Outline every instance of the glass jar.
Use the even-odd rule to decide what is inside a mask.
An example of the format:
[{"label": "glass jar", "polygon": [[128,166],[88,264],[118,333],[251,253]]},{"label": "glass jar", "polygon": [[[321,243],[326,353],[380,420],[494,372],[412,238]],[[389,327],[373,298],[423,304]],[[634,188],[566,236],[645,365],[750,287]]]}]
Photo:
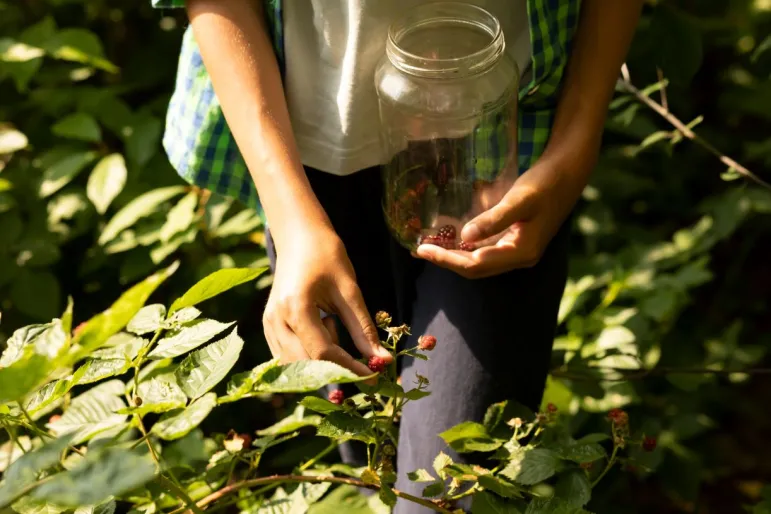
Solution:
[{"label": "glass jar", "polygon": [[[517,177],[517,99],[519,72],[515,61],[505,50],[504,35],[498,20],[486,10],[468,3],[427,3],[410,11],[389,28],[385,55],[377,68],[375,79],[379,102],[381,137],[386,163],[383,167],[384,192],[383,210],[391,232],[403,246],[414,250],[420,243],[434,243],[449,249],[470,250],[474,248],[460,240],[460,232],[466,222],[498,203]],[[496,236],[474,246],[494,244]]]}]

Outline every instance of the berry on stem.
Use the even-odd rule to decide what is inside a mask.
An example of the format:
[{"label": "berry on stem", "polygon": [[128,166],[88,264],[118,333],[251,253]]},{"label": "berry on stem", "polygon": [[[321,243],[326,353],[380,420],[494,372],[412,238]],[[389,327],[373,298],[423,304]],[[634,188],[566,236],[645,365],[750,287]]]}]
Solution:
[{"label": "berry on stem", "polygon": [[391,316],[387,312],[383,311],[378,311],[375,316],[375,321],[378,327],[385,328],[389,326],[392,321]]},{"label": "berry on stem", "polygon": [[642,442],[642,446],[643,450],[647,452],[651,452],[655,450],[657,446],[657,439],[649,436],[645,436]]},{"label": "berry on stem", "polygon": [[384,371],[388,364],[384,358],[377,356],[370,357],[368,362],[368,366],[370,370],[376,373],[380,373]]},{"label": "berry on stem", "polygon": [[430,351],[434,349],[436,345],[437,339],[432,335],[427,334],[419,337],[418,340],[418,349],[425,351]]},{"label": "berry on stem", "polygon": [[608,412],[607,418],[618,426],[623,427],[627,425],[629,420],[627,413],[621,409],[615,408]]},{"label": "berry on stem", "polygon": [[345,398],[344,392],[340,389],[336,389],[329,392],[328,398],[330,402],[337,405],[341,405]]},{"label": "berry on stem", "polygon": [[553,403],[549,403],[547,406],[547,409],[549,413],[555,413],[559,410],[558,409]]}]

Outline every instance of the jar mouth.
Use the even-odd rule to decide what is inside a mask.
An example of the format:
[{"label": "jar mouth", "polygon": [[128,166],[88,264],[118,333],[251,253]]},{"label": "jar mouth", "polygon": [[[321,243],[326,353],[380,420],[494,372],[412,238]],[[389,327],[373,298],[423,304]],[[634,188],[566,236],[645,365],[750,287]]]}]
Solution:
[{"label": "jar mouth", "polygon": [[487,10],[471,4],[455,2],[434,2],[413,8],[389,27],[386,48],[387,59],[400,71],[425,78],[435,78],[451,76],[468,76],[482,73],[495,65],[505,51],[504,35],[499,20]]}]

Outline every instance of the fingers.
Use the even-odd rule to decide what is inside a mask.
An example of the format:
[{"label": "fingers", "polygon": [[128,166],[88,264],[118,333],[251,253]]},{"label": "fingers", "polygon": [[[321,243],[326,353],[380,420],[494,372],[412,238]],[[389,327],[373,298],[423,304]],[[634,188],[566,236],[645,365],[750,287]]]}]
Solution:
[{"label": "fingers", "polygon": [[503,198],[499,203],[470,221],[464,227],[461,232],[461,239],[467,242],[477,242],[500,233],[515,223],[529,219],[532,215],[535,205],[535,196],[531,188],[522,186],[518,187],[515,185]]},{"label": "fingers", "polygon": [[340,289],[333,301],[337,312],[352,338],[355,345],[364,357],[368,359],[373,356],[378,356],[389,362],[393,359],[391,355],[380,343],[378,332],[365,304],[360,289],[354,284]]}]

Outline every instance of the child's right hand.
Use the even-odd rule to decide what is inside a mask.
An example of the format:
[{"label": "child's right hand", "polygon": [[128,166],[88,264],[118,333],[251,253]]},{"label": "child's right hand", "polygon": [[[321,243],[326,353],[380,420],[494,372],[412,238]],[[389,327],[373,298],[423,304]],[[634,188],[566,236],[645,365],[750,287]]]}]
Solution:
[{"label": "child's right hand", "polygon": [[369,314],[356,281],[354,271],[342,242],[331,228],[312,227],[293,234],[280,249],[272,288],[263,318],[265,335],[273,355],[284,363],[308,359],[333,361],[363,376],[372,373],[367,366],[356,360],[339,346],[333,318],[321,319],[319,309],[339,316],[351,335],[356,347],[366,359],[377,355],[390,363],[391,355],[379,342],[378,332]]}]

